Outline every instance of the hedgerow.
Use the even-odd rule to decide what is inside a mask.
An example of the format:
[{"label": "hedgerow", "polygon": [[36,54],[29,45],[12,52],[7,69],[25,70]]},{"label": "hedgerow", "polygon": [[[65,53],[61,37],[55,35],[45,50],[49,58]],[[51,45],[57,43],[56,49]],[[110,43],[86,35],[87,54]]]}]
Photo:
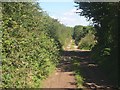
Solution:
[{"label": "hedgerow", "polygon": [[[37,3],[17,3],[13,2],[9,3],[5,2],[7,3],[2,3],[2,30],[1,28],[2,34],[2,87],[5,88],[29,88],[27,87],[36,88],[41,87],[41,81],[44,79],[54,70],[60,59],[60,42],[57,38],[53,37],[52,38],[52,34],[48,32],[48,31],[52,31],[52,28],[50,28],[49,22],[48,22],[51,18],[44,13]],[[49,17],[50,18],[45,18],[45,17]],[[57,34],[53,34],[54,35],[53,36]]]}]

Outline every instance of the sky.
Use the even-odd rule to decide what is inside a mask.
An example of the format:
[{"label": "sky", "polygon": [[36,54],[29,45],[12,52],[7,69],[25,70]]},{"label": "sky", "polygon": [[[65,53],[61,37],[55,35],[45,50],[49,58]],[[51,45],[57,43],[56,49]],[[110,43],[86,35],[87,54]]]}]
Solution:
[{"label": "sky", "polygon": [[74,27],[76,25],[81,25],[85,26],[89,25],[90,21],[89,23],[84,16],[79,16],[81,15],[74,13],[77,11],[75,5],[77,5],[73,2],[75,1],[70,1],[72,2],[40,2],[40,7],[44,10],[42,11],[46,11],[48,14],[50,16],[55,19],[58,19],[58,21],[61,21],[59,22],[67,26]]}]

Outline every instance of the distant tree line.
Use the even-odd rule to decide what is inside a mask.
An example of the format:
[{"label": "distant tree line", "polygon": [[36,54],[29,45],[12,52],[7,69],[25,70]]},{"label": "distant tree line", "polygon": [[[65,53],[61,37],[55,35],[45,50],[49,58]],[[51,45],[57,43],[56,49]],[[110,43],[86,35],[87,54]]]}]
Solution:
[{"label": "distant tree line", "polygon": [[86,26],[78,25],[74,27],[73,30],[73,35],[72,36],[75,41],[75,44],[78,45],[79,50],[80,49],[84,49],[91,50],[94,46],[96,44],[95,35],[96,31],[95,30],[92,26]]}]

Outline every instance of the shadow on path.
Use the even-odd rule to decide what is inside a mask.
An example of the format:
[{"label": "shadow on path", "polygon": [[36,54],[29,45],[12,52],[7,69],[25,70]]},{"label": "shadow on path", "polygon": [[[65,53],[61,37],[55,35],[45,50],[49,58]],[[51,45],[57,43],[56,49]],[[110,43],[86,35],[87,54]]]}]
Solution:
[{"label": "shadow on path", "polygon": [[75,57],[85,57],[90,55],[91,51],[82,51],[78,50],[80,51],[76,50],[78,51],[75,50],[73,51],[64,51],[62,52],[62,56],[66,56]]},{"label": "shadow on path", "polygon": [[71,88],[69,89],[73,88],[72,89],[78,88],[76,86],[75,74],[74,74],[72,69],[71,68],[71,60],[70,62],[71,58],[69,55],[68,57],[62,56],[61,61],[54,73],[47,78],[44,82],[43,84],[43,88],[53,88],[51,89],[56,88]]},{"label": "shadow on path", "polygon": [[[84,89],[78,89],[81,90],[116,90],[118,89],[114,88],[115,85],[111,82],[109,81],[108,76],[104,74],[100,68],[94,61],[94,60],[91,59],[90,56],[91,51],[87,51],[73,50],[69,51],[71,50],[67,51],[64,51],[63,50],[61,59],[60,63],[57,68],[55,72],[50,76],[46,79],[43,85],[44,88],[72,88],[69,90],[73,89],[72,90],[77,88],[77,84],[76,82],[75,75],[74,71],[76,70],[80,75],[80,76],[84,78],[83,86],[82,88]],[[77,62],[77,68],[74,68],[73,63],[76,62]]]},{"label": "shadow on path", "polygon": [[[78,68],[82,77],[85,79],[83,85],[84,87],[89,89],[92,90],[96,90],[100,89],[104,90],[108,89],[106,90],[118,90],[113,86],[115,86],[108,78],[107,74],[106,76],[105,74],[101,69],[90,57],[90,55],[91,51],[84,51],[76,50],[78,51],[74,50],[76,51],[72,50],[74,51],[64,51],[62,52],[63,60],[62,62],[61,60],[61,65],[59,65],[64,67],[64,69],[61,69],[66,72],[67,71],[73,71],[73,70],[70,64],[72,64],[72,61],[70,60],[77,60],[77,62],[79,62]],[[67,67],[65,68],[64,66],[66,65]]]}]

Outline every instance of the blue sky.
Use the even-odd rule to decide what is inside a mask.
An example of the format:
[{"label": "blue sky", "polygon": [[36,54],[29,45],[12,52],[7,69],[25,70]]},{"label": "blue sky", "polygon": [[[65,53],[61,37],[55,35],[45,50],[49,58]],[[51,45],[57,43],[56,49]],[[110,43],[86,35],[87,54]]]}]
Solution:
[{"label": "blue sky", "polygon": [[67,26],[74,27],[76,25],[81,25],[85,26],[89,25],[89,23],[86,19],[85,17],[81,16],[80,16],[74,12],[76,12],[76,7],[73,6],[77,5],[72,1],[68,2],[49,2],[45,1],[47,2],[41,2],[40,4],[41,8],[49,14],[49,16],[51,16],[53,18],[58,19],[58,21],[61,21],[59,22]]}]

